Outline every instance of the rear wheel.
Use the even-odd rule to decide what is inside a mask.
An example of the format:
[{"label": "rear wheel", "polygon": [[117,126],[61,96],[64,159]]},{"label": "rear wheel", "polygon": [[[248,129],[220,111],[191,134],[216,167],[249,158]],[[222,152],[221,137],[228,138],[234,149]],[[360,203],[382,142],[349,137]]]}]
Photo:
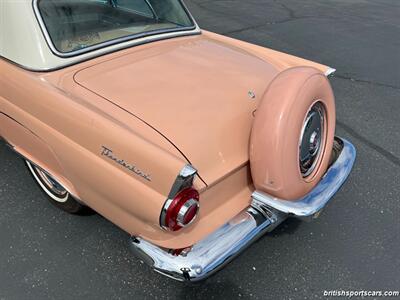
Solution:
[{"label": "rear wheel", "polygon": [[57,207],[69,213],[76,214],[80,214],[84,213],[88,211],[89,208],[75,200],[67,190],[56,180],[52,176],[42,169],[37,166],[26,160],[25,161],[27,166],[34,179],[45,194],[50,202]]}]

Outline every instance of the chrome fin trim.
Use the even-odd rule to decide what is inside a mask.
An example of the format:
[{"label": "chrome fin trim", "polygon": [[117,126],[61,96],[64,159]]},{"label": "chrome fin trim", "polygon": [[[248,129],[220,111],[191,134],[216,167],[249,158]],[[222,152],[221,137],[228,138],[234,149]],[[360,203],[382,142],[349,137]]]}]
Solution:
[{"label": "chrome fin trim", "polygon": [[334,74],[336,71],[336,69],[332,68],[329,67],[327,71],[325,72],[325,76],[329,77],[334,75]]},{"label": "chrome fin trim", "polygon": [[171,190],[161,212],[160,217],[160,225],[162,229],[168,230],[166,225],[164,221],[166,217],[166,213],[175,196],[182,190],[193,185],[193,181],[196,174],[197,174],[197,170],[193,167],[191,165],[187,164],[182,169],[175,180],[174,184],[172,185]]},{"label": "chrome fin trim", "polygon": [[168,196],[169,199],[173,199],[177,194],[178,192],[187,187],[191,187],[193,183],[194,177],[197,173],[197,170],[191,166],[192,165],[186,164],[182,169],[178,175],[174,183]]}]

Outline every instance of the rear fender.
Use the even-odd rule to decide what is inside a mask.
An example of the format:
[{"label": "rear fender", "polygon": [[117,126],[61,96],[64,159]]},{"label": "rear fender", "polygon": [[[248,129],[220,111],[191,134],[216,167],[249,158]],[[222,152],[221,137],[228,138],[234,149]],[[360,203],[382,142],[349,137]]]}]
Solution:
[{"label": "rear fender", "polygon": [[221,35],[208,31],[202,30],[202,33],[206,36],[212,39],[220,41],[241,49],[256,56],[265,61],[270,63],[280,72],[293,67],[302,66],[306,66],[313,67],[319,70],[327,76],[332,75],[336,70],[328,66],[315,62],[305,59],[281,52],[246,42]]},{"label": "rear fender", "polygon": [[63,177],[64,171],[59,162],[55,154],[45,142],[33,132],[11,117],[4,113],[0,112],[0,135],[11,147],[11,148],[25,159],[45,170],[49,173],[75,197],[79,198],[77,193],[74,187],[67,179]]}]

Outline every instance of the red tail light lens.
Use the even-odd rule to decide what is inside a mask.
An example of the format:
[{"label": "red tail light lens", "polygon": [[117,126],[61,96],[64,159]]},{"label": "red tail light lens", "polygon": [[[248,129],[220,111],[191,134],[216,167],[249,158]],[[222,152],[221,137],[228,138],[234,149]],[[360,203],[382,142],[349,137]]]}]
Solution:
[{"label": "red tail light lens", "polygon": [[198,212],[199,208],[199,195],[198,191],[192,188],[186,188],[180,192],[175,196],[173,200],[168,200],[164,208],[164,211],[161,216],[161,224],[162,226],[171,230],[176,231],[191,224],[195,218]]}]

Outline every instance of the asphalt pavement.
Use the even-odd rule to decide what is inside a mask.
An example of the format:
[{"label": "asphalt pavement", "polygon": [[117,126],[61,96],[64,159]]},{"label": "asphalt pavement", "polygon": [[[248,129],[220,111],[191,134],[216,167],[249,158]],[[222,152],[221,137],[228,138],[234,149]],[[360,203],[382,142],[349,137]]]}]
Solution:
[{"label": "asphalt pavement", "polygon": [[178,283],[153,272],[130,253],[127,234],[99,215],[83,216],[71,216],[50,205],[31,178],[21,159],[0,142],[0,299],[219,299],[311,299],[324,298],[323,290],[400,290],[400,32],[400,1],[396,0],[255,0],[205,1],[191,0],[186,3],[202,28],[323,63],[337,69],[336,76],[331,79],[337,102],[337,134],[352,141],[358,150],[357,161],[350,178],[319,219],[308,224],[292,218],[253,245],[224,269],[204,282],[193,285]]}]

